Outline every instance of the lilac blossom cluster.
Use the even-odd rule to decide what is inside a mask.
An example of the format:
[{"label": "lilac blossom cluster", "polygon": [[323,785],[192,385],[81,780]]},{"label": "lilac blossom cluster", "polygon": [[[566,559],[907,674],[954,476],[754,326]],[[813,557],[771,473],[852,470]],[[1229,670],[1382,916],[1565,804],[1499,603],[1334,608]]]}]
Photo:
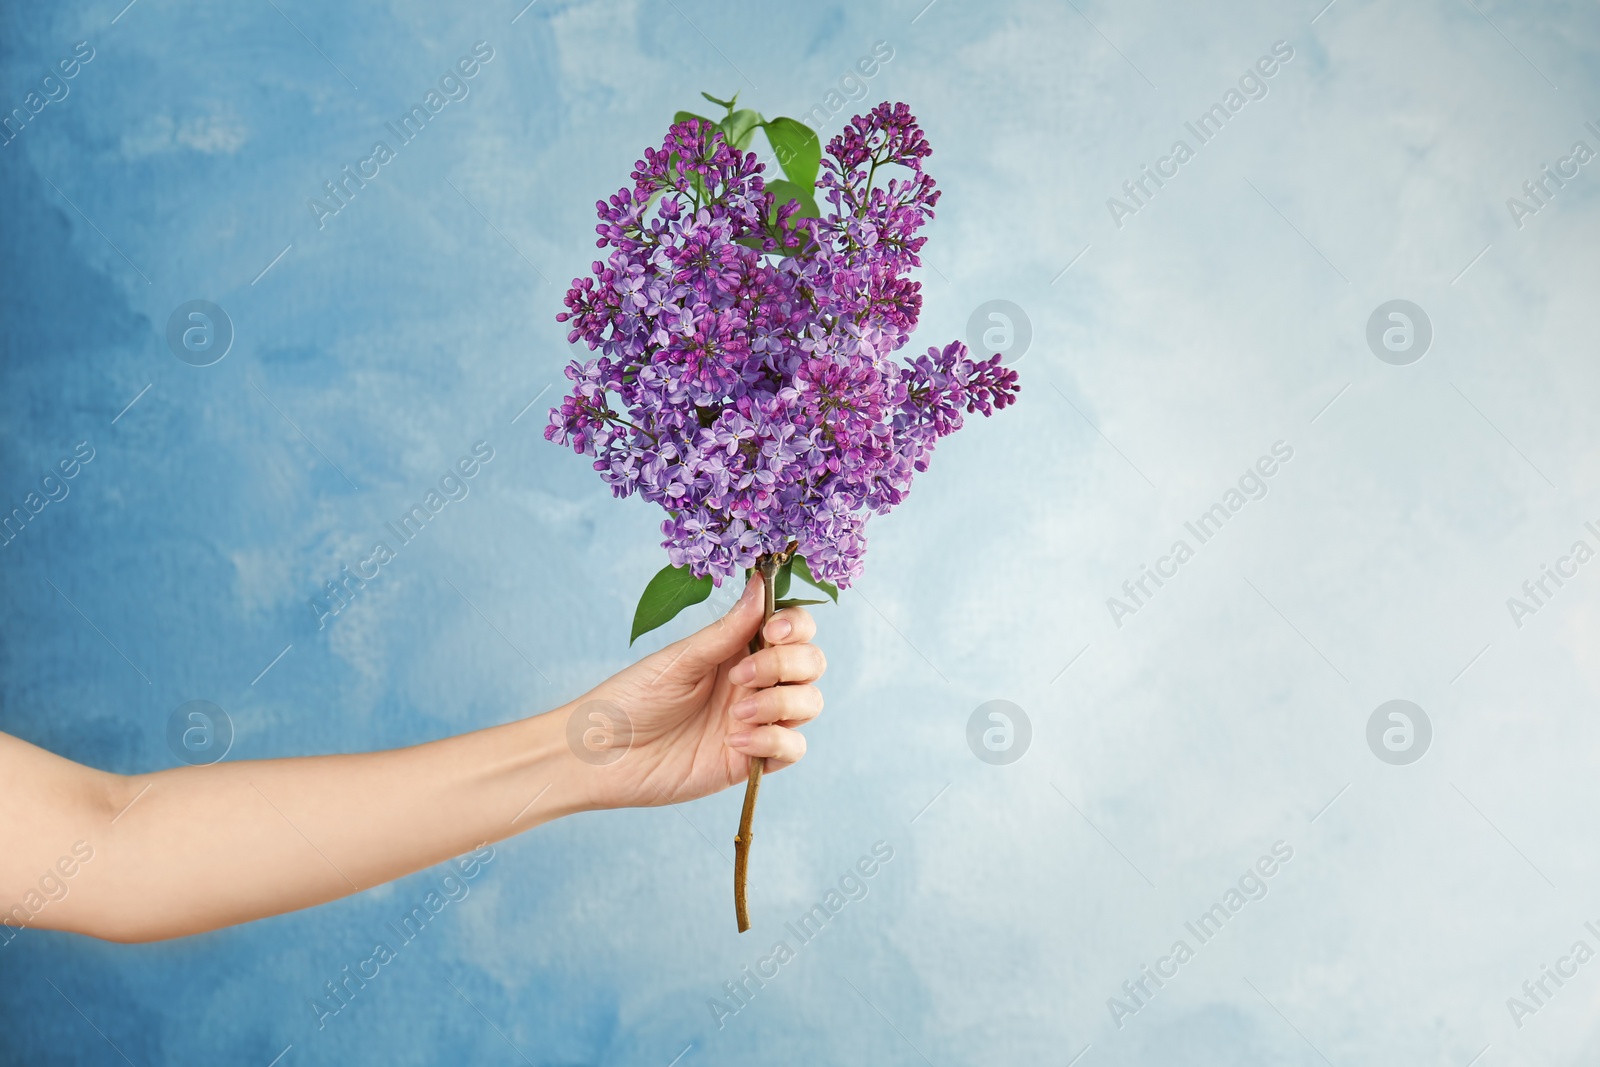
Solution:
[{"label": "lilac blossom cluster", "polygon": [[931,149],[906,105],[883,103],[853,120],[827,147],[817,184],[822,218],[800,218],[796,199],[781,204],[765,187],[757,157],[730,148],[715,125],[695,119],[672,125],[660,150],[647,149],[628,186],[599,204],[598,246],[613,251],[568,291],[560,320],[599,357],[567,366],[573,389],[552,412],[545,436],[595,458],[594,467],[620,498],[636,493],[666,509],[662,530],[671,563],[719,582],[767,554],[799,553],[817,579],[847,587],[862,569],[865,521],[905,499],[915,473],[926,469],[936,440],[961,428],[964,412],[988,414],[1016,400],[1017,376],[994,357],[975,361],[959,341],[903,363],[892,355],[906,343],[921,309],[920,284],[907,277],[926,238],[917,235],[940,196],[921,163]]}]

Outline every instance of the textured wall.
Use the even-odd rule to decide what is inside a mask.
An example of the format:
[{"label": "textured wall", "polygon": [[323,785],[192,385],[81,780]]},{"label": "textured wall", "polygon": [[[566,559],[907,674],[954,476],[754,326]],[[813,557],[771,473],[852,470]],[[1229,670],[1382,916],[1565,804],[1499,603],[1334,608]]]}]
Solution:
[{"label": "textured wall", "polygon": [[[212,701],[233,721],[232,759],[414,744],[555,706],[629,660],[625,629],[641,583],[662,563],[646,506],[614,503],[584,463],[539,437],[567,347],[554,318],[566,282],[592,259],[592,206],[701,89],[838,128],[857,59],[891,50],[859,95],[908,101],[927,127],[944,196],[926,254],[923,346],[961,335],[983,301],[1011,300],[1032,322],[1019,406],[948,441],[907,505],[879,522],[860,589],[819,613],[832,664],[807,763],[763,790],[750,937],[734,934],[728,891],[736,793],[679,808],[585,816],[503,843],[429,928],[320,1028],[310,1001],[441,881],[440,868],[329,906],[172,943],[127,948],[30,930],[0,948],[0,1063],[949,1064],[1579,1064],[1600,1042],[1600,964],[1559,963],[1579,939],[1600,950],[1600,869],[1594,843],[1600,563],[1576,563],[1574,542],[1600,548],[1595,306],[1600,167],[1572,149],[1600,150],[1600,19],[1591,3],[962,3],[739,9],[698,2],[328,5],[111,2],[3,6],[0,108],[23,108],[1,148],[0,506],[40,509],[1,550],[0,729],[97,766],[135,772],[175,764],[167,723],[185,702]],[[345,610],[320,621],[308,602],[481,441],[494,458]],[[968,719],[991,699],[1014,701],[1032,724],[1024,757],[1000,766],[974,758]],[[880,843],[893,855],[809,943],[784,931]],[[169,319],[191,300],[220,306],[234,336],[220,361],[169,342]],[[493,54],[408,144],[388,130],[480,41]],[[1433,336],[1385,348],[1368,319],[1396,298],[1423,309]],[[724,987],[782,938],[793,955],[737,1013]],[[365,160],[370,179],[334,213],[322,185]],[[1424,737],[1374,710],[1399,698],[1427,715]],[[1203,939],[1187,927],[1218,902],[1227,920]],[[1546,964],[1577,974],[1530,1000]],[[1189,129],[1216,103],[1222,132]]]}]

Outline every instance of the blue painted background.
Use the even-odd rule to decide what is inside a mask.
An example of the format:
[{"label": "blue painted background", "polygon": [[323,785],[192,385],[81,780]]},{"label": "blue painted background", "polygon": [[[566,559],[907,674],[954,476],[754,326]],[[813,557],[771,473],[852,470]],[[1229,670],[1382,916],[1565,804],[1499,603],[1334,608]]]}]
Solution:
[{"label": "blue painted background", "polygon": [[[1600,14],[1581,3],[1049,3],[786,6],[755,14],[701,2],[318,5],[278,0],[219,5],[140,0],[0,9],[0,109],[18,108],[79,41],[94,55],[0,150],[1,506],[14,508],[82,441],[95,456],[1,553],[0,729],[87,763],[127,773],[172,765],[167,718],[190,699],[221,705],[237,729],[230,759],[409,745],[557,706],[624,664],[633,599],[663,558],[647,506],[615,503],[585,463],[539,436],[567,353],[559,297],[594,255],[592,207],[702,88],[774,114],[815,114],[825,136],[877,99],[906,99],[927,127],[944,196],[925,256],[922,347],[960,336],[982,301],[1013,300],[1032,320],[1020,405],[949,440],[907,504],[873,526],[867,576],[841,607],[818,610],[832,664],[807,763],[763,790],[750,937],[735,935],[728,899],[737,792],[674,809],[586,815],[508,841],[428,931],[322,1027],[310,1002],[439,881],[439,869],[314,910],[171,943],[130,947],[29,930],[0,949],[0,1063],[1016,1064],[1582,1063],[1600,1042],[1600,964],[1586,967],[1532,1016],[1515,1020],[1505,1003],[1600,918],[1600,859],[1594,847],[1600,577],[1588,566],[1529,618],[1513,619],[1506,602],[1600,518],[1595,306],[1600,220],[1593,162],[1521,218],[1506,203],[1600,126]],[[320,629],[310,602],[481,440],[494,458],[357,599]],[[1295,854],[1226,929],[1129,1017],[1108,1003],[1278,840]],[[1295,452],[1252,502],[1129,617],[1107,607],[1277,440]],[[1294,52],[1251,102],[1130,215],[1107,205],[1279,40]],[[894,859],[736,1015],[724,988],[881,840]],[[333,216],[307,206],[481,40],[494,57]],[[1435,737],[1420,763],[1389,767],[1367,749],[1367,718],[1394,697],[1426,708]],[[994,768],[968,751],[967,718],[988,699],[1014,700],[1033,722],[1025,759]],[[1363,336],[1370,313],[1396,297],[1426,309],[1432,349],[1409,367],[1379,362]],[[167,346],[168,318],[193,299],[220,305],[236,336],[219,363],[192,367]],[[856,95],[846,75],[881,41],[894,54]],[[712,617],[706,609],[649,638],[665,642]]]}]

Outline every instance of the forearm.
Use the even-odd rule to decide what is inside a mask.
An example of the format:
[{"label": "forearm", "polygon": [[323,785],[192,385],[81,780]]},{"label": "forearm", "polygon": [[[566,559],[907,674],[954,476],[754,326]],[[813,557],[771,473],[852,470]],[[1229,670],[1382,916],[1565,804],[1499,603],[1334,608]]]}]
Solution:
[{"label": "forearm", "polygon": [[529,719],[405,749],[362,754],[225,763],[113,779],[106,808],[73,835],[92,846],[94,857],[69,881],[70,893],[41,912],[39,924],[127,942],[180,936],[314,905],[366,889],[566,814],[596,806],[586,766],[572,757],[565,740],[565,708]]}]

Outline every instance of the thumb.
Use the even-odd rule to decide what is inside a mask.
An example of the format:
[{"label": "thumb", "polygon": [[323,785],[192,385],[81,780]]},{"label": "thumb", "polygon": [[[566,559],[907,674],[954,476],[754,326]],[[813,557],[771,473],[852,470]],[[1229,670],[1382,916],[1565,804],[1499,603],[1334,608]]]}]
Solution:
[{"label": "thumb", "polygon": [[758,574],[750,579],[741,598],[724,616],[683,640],[684,648],[678,651],[678,663],[692,671],[700,671],[722,663],[748,646],[761,624],[763,615],[763,583]]}]

